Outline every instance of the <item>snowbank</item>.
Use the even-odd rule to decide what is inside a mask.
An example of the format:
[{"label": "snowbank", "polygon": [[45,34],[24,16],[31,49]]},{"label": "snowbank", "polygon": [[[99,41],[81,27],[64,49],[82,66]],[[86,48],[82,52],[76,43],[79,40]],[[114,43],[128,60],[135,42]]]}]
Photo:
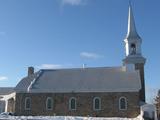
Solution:
[{"label": "snowbank", "polygon": [[155,105],[151,104],[145,104],[141,106],[141,116],[145,115],[143,116],[150,118],[155,118],[153,119],[157,120],[157,116],[156,109]]},{"label": "snowbank", "polygon": [[112,118],[108,118],[96,117],[79,117],[65,116],[1,116],[0,119],[3,120],[1,119],[5,120],[3,119],[8,120],[141,120],[140,117],[140,116],[136,118],[117,118],[119,117],[115,118],[117,117]]}]

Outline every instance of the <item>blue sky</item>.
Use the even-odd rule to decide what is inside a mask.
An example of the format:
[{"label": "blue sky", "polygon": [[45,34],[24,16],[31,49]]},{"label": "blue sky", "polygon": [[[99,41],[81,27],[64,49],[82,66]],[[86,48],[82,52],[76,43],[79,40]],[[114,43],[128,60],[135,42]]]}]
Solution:
[{"label": "blue sky", "polygon": [[[41,68],[61,68],[82,67],[82,64],[86,64],[87,67],[102,66],[122,66],[122,59],[125,57],[124,40],[127,30],[128,4],[128,0],[0,0],[0,53],[1,57],[0,62],[0,87],[9,86],[15,86],[21,78],[27,75],[27,66],[34,66],[37,70]],[[156,94],[158,88],[160,88],[160,76],[159,72],[160,64],[160,57],[158,53],[160,50],[159,44],[160,44],[159,36],[160,18],[159,10],[160,12],[160,0],[132,0],[132,4],[137,30],[143,41],[142,47],[143,55],[147,60],[145,67],[146,88],[147,94],[147,100],[151,102],[151,98]]]}]

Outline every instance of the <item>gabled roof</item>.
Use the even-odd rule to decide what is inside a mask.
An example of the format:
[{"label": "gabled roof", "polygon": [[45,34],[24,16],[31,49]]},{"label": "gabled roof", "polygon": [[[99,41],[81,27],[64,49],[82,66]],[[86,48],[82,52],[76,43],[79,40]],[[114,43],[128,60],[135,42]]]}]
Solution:
[{"label": "gabled roof", "polygon": [[10,94],[14,92],[14,88],[12,87],[0,87],[0,95],[6,95]]},{"label": "gabled roof", "polygon": [[126,92],[139,91],[141,87],[140,77],[139,75],[139,71],[127,71],[126,72],[125,67],[102,67],[98,68],[83,68],[65,69],[45,70],[41,70],[37,72],[33,75],[22,79],[15,88],[16,92],[26,92],[45,93],[59,93],[80,92]]}]

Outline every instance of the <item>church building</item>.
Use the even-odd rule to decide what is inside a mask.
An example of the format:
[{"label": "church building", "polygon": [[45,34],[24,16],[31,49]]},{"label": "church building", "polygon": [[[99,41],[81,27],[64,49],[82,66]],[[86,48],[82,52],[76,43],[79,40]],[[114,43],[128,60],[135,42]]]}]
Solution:
[{"label": "church building", "polygon": [[34,73],[34,67],[28,67],[28,75],[19,82],[15,88],[15,109],[14,111],[16,115],[40,115],[75,116],[88,116],[111,117],[131,117],[129,118],[137,117],[140,113],[140,107],[142,103],[145,103],[145,87],[144,70],[144,66],[146,59],[142,56],[141,47],[142,41],[141,37],[137,33],[133,14],[132,9],[130,4],[129,8],[128,23],[128,31],[126,36],[124,40],[125,46],[125,52],[126,56],[123,60],[123,65],[119,67],[103,67],[79,68],[57,69],[42,69]]}]

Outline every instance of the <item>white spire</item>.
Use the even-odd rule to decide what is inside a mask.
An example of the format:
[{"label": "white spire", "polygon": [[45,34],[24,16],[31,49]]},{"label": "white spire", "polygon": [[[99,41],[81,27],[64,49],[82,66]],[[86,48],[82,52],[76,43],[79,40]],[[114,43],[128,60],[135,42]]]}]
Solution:
[{"label": "white spire", "polygon": [[126,38],[127,39],[140,38],[140,37],[137,32],[136,29],[134,18],[131,5],[130,3],[129,8],[128,21],[128,30]]}]

